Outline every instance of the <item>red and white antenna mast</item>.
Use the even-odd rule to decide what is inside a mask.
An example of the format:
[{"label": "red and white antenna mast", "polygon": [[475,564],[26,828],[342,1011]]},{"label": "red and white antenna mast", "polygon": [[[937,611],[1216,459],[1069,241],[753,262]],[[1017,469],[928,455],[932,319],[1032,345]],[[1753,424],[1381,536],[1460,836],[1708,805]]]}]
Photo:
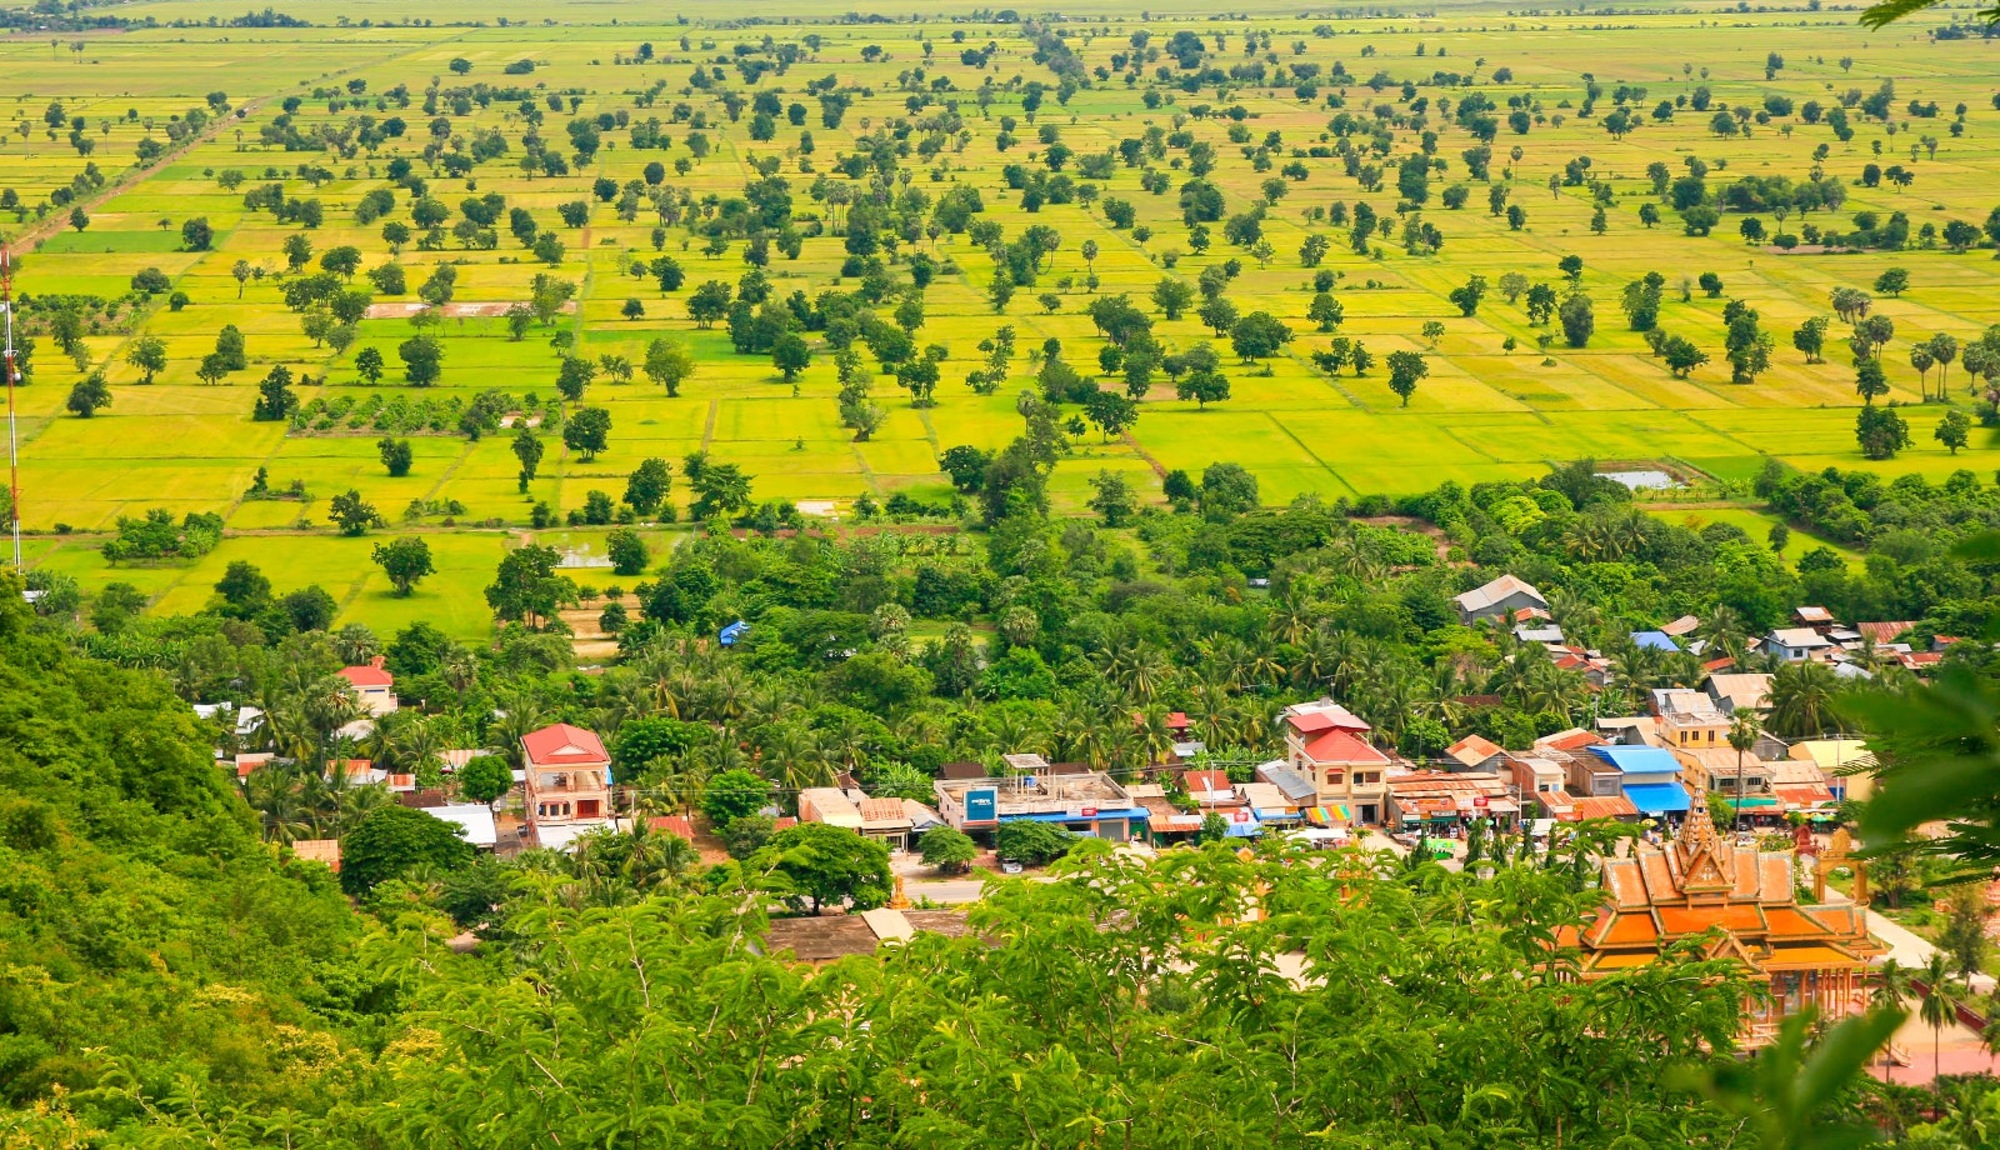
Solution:
[{"label": "red and white antenna mast", "polygon": [[14,334],[14,315],[11,296],[11,252],[0,247],[0,312],[4,312],[4,359],[10,470],[9,483],[11,529],[13,548],[13,563],[18,572],[23,568],[21,533],[21,517],[15,389],[19,381]]}]

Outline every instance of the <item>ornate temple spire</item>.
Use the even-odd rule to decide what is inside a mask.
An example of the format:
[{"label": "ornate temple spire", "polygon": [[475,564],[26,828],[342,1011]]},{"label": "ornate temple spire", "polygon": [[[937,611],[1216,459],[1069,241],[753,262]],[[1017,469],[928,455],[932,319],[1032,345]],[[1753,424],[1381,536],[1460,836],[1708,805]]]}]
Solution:
[{"label": "ornate temple spire", "polygon": [[1691,795],[1690,811],[1674,844],[1679,864],[1681,889],[1685,893],[1724,891],[1731,886],[1730,868],[1734,861],[1734,851],[1722,843],[1707,806],[1706,777],[1698,771]]}]

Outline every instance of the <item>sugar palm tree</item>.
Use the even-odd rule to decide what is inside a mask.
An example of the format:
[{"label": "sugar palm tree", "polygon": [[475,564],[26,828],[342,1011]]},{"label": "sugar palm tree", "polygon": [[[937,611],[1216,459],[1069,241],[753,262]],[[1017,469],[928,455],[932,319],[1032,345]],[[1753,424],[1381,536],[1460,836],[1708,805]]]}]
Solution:
[{"label": "sugar palm tree", "polygon": [[1729,745],[1736,751],[1736,809],[1733,829],[1740,832],[1742,820],[1742,803],[1744,792],[1744,755],[1756,745],[1759,735],[1758,723],[1753,712],[1745,711],[1733,715],[1727,737]]},{"label": "sugar palm tree", "polygon": [[1919,1002],[1919,1013],[1924,1023],[1934,1030],[1934,1082],[1940,1071],[1942,1030],[1956,1019],[1958,1009],[1966,1001],[1966,988],[1952,976],[1949,957],[1940,951],[1933,951],[1920,977],[1925,986]]}]

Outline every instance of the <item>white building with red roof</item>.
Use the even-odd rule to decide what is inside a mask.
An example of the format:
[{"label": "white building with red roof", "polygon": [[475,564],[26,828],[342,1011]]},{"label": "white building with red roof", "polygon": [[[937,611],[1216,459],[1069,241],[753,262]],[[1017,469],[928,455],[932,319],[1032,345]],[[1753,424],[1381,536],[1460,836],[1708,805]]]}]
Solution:
[{"label": "white building with red roof", "polygon": [[611,759],[598,735],[586,729],[559,723],[530,732],[522,737],[526,815],[530,838],[543,847],[559,848],[586,831],[611,826]]},{"label": "white building with red roof", "polygon": [[1285,734],[1288,766],[1314,782],[1323,808],[1340,821],[1372,825],[1382,821],[1386,813],[1388,757],[1367,741],[1370,725],[1330,698],[1287,707],[1280,718]]},{"label": "white building with red roof", "polygon": [[385,668],[385,658],[377,655],[364,665],[341,668],[337,674],[348,683],[366,712],[373,717],[398,711],[398,700],[394,692],[394,678]]}]

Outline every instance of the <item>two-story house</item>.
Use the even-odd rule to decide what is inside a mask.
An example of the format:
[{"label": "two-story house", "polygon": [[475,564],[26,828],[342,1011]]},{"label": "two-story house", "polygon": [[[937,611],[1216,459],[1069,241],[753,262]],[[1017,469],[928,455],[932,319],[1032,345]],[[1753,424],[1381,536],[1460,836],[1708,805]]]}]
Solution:
[{"label": "two-story house", "polygon": [[1652,711],[1656,719],[1655,734],[1660,742],[1673,749],[1694,749],[1727,746],[1732,719],[1721,710],[1708,693],[1682,688],[1661,688],[1652,691],[1650,697]]},{"label": "two-story house", "polygon": [[600,738],[594,732],[566,724],[553,724],[522,736],[525,773],[525,804],[530,837],[542,847],[560,847],[578,834],[611,825],[611,760]]},{"label": "two-story house", "polygon": [[386,669],[384,656],[375,656],[367,664],[342,668],[336,673],[347,682],[368,716],[379,716],[398,711],[399,702],[394,692],[394,678]]},{"label": "two-story house", "polygon": [[1586,752],[1618,770],[1621,793],[1641,815],[1656,818],[1683,815],[1689,811],[1691,802],[1689,792],[1682,782],[1683,765],[1672,753],[1660,747],[1619,744],[1605,744],[1588,747]]},{"label": "two-story house", "polygon": [[1356,824],[1378,824],[1385,818],[1387,793],[1385,777],[1391,761],[1367,741],[1370,725],[1328,698],[1287,707],[1279,718],[1285,732],[1287,763],[1293,770],[1312,780],[1318,791],[1321,806],[1338,805],[1346,808]]}]

